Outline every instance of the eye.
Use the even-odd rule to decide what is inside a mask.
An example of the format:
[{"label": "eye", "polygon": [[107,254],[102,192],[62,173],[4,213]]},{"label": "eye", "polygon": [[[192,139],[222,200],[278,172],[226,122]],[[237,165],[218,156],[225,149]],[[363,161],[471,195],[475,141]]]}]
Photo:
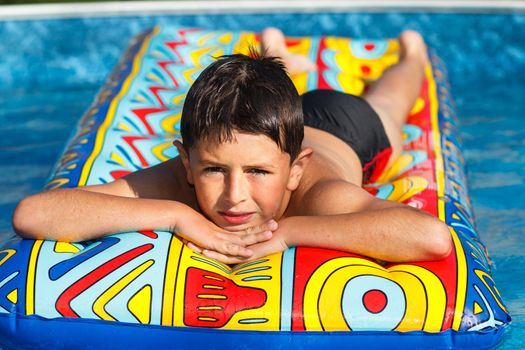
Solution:
[{"label": "eye", "polygon": [[224,169],[220,167],[207,167],[202,170],[206,173],[220,173],[224,172]]},{"label": "eye", "polygon": [[249,169],[249,173],[257,175],[266,175],[270,173],[269,171],[257,168],[251,168],[253,169]]}]

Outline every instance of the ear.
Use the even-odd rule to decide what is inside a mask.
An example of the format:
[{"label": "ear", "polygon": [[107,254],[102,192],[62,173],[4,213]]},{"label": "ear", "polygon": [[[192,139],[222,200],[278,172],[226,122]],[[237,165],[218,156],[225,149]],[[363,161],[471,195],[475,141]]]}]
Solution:
[{"label": "ear", "polygon": [[193,177],[191,170],[189,159],[189,155],[182,143],[177,140],[173,142],[173,144],[177,149],[179,154],[179,156],[186,171],[186,175],[188,183],[192,185],[194,184]]},{"label": "ear", "polygon": [[300,181],[309,162],[312,156],[313,152],[312,148],[306,147],[301,151],[297,157],[293,162],[291,166],[289,180],[288,178],[287,189],[291,191],[296,190],[299,185]]}]

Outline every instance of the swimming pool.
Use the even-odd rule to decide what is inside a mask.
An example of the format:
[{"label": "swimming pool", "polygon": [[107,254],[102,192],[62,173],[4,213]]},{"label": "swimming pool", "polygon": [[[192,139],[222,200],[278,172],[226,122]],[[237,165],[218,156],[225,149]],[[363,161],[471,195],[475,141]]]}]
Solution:
[{"label": "swimming pool", "polygon": [[0,238],[11,234],[10,215],[20,197],[41,189],[74,124],[88,106],[105,76],[116,62],[133,35],[156,23],[215,28],[259,30],[270,24],[282,28],[289,35],[308,35],[325,34],[364,37],[394,36],[403,28],[418,29],[448,64],[452,90],[458,104],[467,163],[470,189],[481,237],[487,245],[495,267],[494,277],[513,317],[513,323],[504,337],[501,350],[525,347],[525,273],[521,267],[525,262],[525,243],[519,240],[525,232],[525,210],[521,193],[525,188],[525,128],[523,124],[525,116],[525,77],[522,73],[525,67],[525,15],[520,13],[494,14],[410,13],[298,13],[225,15],[120,17],[0,22],[0,174]]}]

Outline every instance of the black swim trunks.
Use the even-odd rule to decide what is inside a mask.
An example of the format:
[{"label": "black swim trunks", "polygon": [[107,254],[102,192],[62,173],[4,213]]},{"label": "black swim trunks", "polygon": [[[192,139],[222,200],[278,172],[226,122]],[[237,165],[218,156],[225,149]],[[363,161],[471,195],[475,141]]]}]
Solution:
[{"label": "black swim trunks", "polygon": [[392,153],[391,146],[380,118],[368,103],[362,97],[331,90],[314,90],[301,95],[304,118],[304,125],[328,132],[346,142],[358,155],[363,169],[363,182],[374,182],[384,170]]}]

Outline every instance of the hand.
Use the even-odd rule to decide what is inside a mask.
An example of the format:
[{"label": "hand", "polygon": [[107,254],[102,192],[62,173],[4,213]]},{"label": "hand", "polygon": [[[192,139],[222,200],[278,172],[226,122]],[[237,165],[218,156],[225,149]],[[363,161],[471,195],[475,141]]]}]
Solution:
[{"label": "hand", "polygon": [[289,244],[285,240],[282,230],[278,230],[273,232],[273,236],[268,240],[251,245],[248,248],[254,253],[250,256],[250,260],[254,260],[259,258],[283,251],[289,248]]},{"label": "hand", "polygon": [[[300,224],[300,220],[298,221],[298,217],[287,217],[279,220],[279,224],[278,229],[274,231],[272,237],[265,241],[256,243],[247,247],[248,248],[253,251],[253,253],[249,260],[253,260],[286,250],[292,246],[296,246],[297,242],[293,240],[293,232],[297,230],[298,227],[302,227]],[[300,231],[307,230],[308,227],[298,230]]]},{"label": "hand", "polygon": [[188,207],[182,218],[173,231],[182,238],[182,240],[189,248],[206,256],[228,264],[238,263],[251,257],[253,253],[251,249],[245,247],[269,240],[272,236],[272,231],[277,229],[278,225],[273,219],[263,224],[247,228],[247,230],[232,232],[223,229],[207,219],[203,215]]}]

